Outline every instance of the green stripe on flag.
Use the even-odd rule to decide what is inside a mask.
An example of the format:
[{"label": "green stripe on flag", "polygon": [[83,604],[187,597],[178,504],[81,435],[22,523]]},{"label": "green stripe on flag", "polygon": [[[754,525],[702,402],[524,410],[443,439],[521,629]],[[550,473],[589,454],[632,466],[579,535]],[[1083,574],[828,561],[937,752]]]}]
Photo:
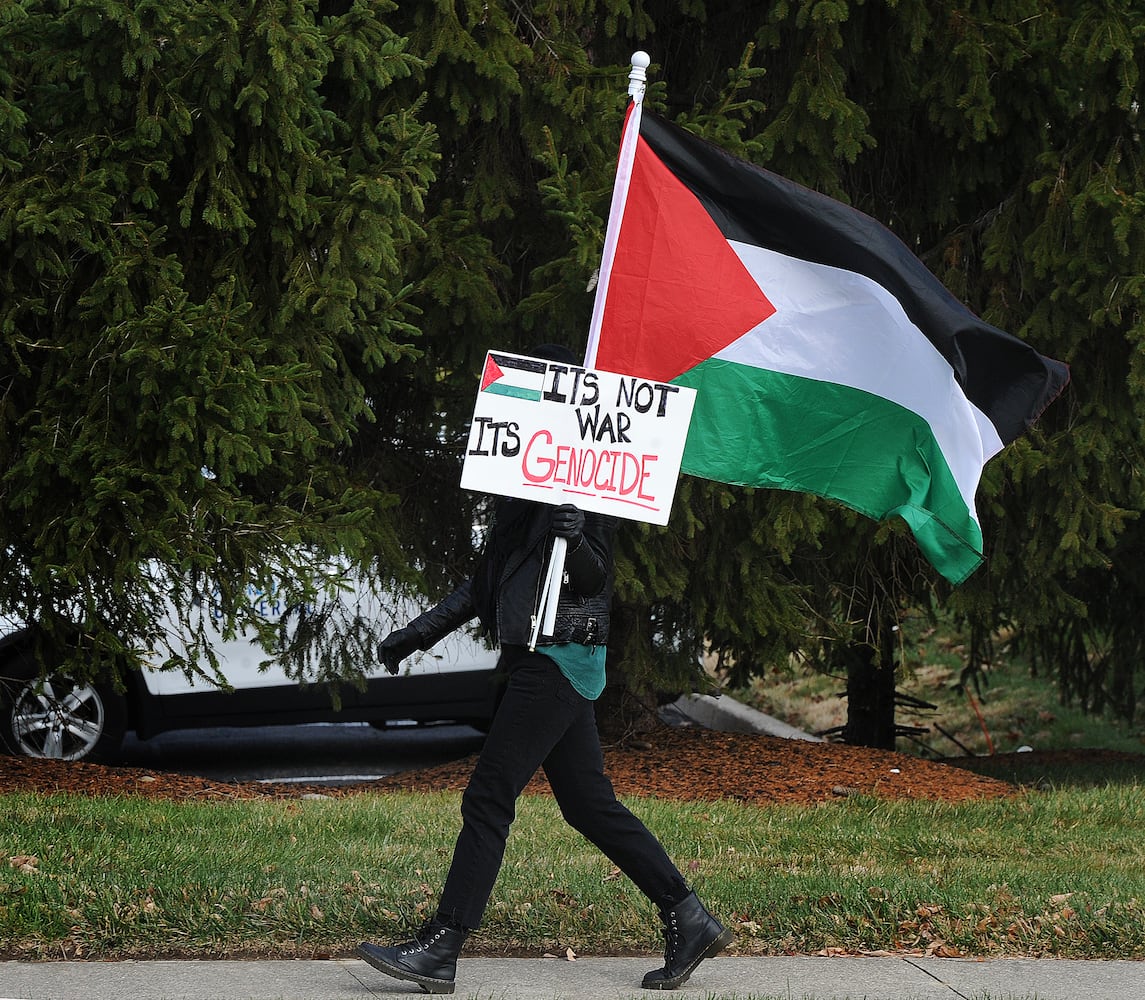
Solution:
[{"label": "green stripe on flag", "polygon": [[494,382],[483,391],[509,397],[525,399],[532,401],[540,401],[542,397],[541,391],[498,382]]},{"label": "green stripe on flag", "polygon": [[900,405],[862,390],[710,358],[672,381],[698,390],[681,471],[725,483],[807,492],[837,500],[864,515],[880,521],[896,516],[905,520],[928,559],[952,583],[961,583],[981,563],[982,536],[979,524],[961,492],[926,420]]}]

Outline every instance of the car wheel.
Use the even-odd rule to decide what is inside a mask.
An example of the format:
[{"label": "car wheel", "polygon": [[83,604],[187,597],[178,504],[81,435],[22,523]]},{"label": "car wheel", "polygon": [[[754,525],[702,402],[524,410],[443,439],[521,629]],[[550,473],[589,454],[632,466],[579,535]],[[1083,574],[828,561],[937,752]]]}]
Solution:
[{"label": "car wheel", "polygon": [[44,678],[26,664],[9,662],[0,668],[0,747],[7,753],[29,757],[100,762],[113,759],[120,749],[126,726],[126,707],[124,698],[109,683],[98,681],[76,681],[62,674],[50,674]]}]

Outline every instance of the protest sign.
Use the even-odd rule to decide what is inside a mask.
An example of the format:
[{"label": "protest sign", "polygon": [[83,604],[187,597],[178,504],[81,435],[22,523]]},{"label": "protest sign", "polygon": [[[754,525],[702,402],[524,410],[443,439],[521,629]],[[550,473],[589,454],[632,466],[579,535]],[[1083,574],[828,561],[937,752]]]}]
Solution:
[{"label": "protest sign", "polygon": [[557,362],[492,351],[487,354],[470,430],[461,482],[465,489],[556,504],[571,503],[585,510],[662,525],[667,525],[695,396],[693,389]]}]

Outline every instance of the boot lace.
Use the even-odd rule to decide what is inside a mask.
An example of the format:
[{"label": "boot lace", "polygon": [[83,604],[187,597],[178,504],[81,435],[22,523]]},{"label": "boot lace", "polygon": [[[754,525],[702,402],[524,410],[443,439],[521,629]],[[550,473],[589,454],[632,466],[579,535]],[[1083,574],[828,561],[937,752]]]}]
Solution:
[{"label": "boot lace", "polygon": [[417,954],[429,950],[445,935],[447,928],[432,922],[423,926],[415,935],[414,939],[400,948],[399,955],[404,956]]},{"label": "boot lace", "polygon": [[676,954],[680,947],[680,933],[677,921],[677,915],[675,911],[670,911],[665,918],[662,932],[665,939],[665,968],[670,969],[673,965]]}]

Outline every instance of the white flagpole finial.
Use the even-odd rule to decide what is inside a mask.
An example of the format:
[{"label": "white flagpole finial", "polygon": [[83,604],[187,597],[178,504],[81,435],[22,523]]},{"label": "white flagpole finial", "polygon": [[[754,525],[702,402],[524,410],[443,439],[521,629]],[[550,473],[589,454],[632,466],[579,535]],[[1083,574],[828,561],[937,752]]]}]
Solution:
[{"label": "white flagpole finial", "polygon": [[635,99],[641,99],[645,93],[646,72],[651,62],[650,54],[641,50],[634,53],[631,57],[631,70],[629,76],[629,83],[628,92],[629,96]]}]

